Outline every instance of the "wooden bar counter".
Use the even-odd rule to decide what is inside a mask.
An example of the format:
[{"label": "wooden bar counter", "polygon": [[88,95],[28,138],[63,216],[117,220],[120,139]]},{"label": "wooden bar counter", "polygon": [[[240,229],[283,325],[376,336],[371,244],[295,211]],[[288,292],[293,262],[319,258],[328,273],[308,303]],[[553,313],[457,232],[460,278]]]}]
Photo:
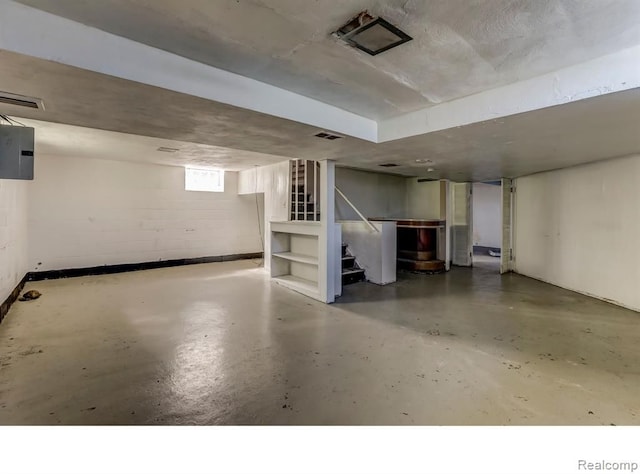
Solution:
[{"label": "wooden bar counter", "polygon": [[445,271],[444,252],[441,243],[441,232],[445,227],[445,220],[397,219],[387,219],[376,218],[369,220],[384,221],[395,221],[397,229],[397,267],[411,271],[440,272]]}]

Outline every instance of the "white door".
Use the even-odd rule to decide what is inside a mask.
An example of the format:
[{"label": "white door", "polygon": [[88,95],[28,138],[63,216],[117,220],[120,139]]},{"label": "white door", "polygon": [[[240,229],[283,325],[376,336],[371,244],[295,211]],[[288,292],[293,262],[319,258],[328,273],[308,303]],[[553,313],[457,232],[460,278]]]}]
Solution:
[{"label": "white door", "polygon": [[450,228],[452,240],[452,264],[460,266],[472,266],[472,183],[451,183],[452,188],[452,224]]},{"label": "white door", "polygon": [[501,204],[502,226],[501,248],[500,273],[503,274],[513,270],[512,264],[513,260],[513,235],[514,201],[514,188],[513,179],[501,179],[501,189],[502,195]]}]

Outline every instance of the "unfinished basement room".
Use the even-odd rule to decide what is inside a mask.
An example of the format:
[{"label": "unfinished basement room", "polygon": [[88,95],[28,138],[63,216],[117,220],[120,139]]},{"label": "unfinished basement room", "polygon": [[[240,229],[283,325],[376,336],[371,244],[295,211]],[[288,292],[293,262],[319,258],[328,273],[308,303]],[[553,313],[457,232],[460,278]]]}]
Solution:
[{"label": "unfinished basement room", "polygon": [[[280,450],[285,439],[297,446],[276,472],[333,472],[475,472],[519,472],[516,427],[546,427],[534,472],[581,472],[592,462],[638,462],[638,451],[629,442],[640,434],[640,2],[636,0],[55,0],[0,0],[0,437],[7,456],[20,459],[5,472],[46,472],[54,458],[69,472],[90,472],[53,448],[72,439],[99,457],[99,446],[117,442],[125,451],[143,437],[133,426],[154,427],[144,445],[158,453],[153,472],[172,472],[170,439],[185,445],[190,472],[262,472],[256,463]],[[402,432],[407,459],[393,463],[384,447],[405,427],[418,426],[440,461],[461,463],[431,471],[418,460],[417,436]],[[222,463],[195,469],[207,449],[194,430],[183,440],[162,430],[167,426],[207,426]],[[331,456],[300,465],[320,443],[339,451],[357,437],[361,458],[336,464]],[[470,463],[513,442],[509,464],[481,468]],[[221,427],[242,424],[255,456],[230,446],[236,432]],[[455,436],[443,428],[456,429],[475,454],[461,457]],[[113,459],[102,467],[112,473],[123,467]],[[29,435],[47,452],[33,455]],[[96,439],[80,427],[101,427]],[[285,430],[253,432],[258,424]],[[300,427],[311,427],[308,444]]]}]

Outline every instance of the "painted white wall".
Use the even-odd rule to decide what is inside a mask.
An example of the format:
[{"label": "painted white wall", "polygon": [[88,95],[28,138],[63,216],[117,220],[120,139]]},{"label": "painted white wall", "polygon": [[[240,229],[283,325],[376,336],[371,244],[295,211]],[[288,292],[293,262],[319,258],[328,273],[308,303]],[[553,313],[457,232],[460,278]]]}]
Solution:
[{"label": "painted white wall", "polygon": [[[406,178],[393,175],[345,168],[336,168],[336,185],[366,218],[379,217],[383,218],[398,217],[404,217],[406,209]],[[358,216],[348,204],[340,196],[336,196],[336,220],[359,220]]]},{"label": "painted white wall", "polygon": [[500,186],[493,185],[482,183],[473,183],[473,246],[479,246],[500,248],[502,236],[501,230],[501,201],[502,195]]},{"label": "painted white wall", "polygon": [[28,209],[29,271],[87,267],[103,265],[257,252],[261,251],[255,196],[238,196],[237,191],[237,173],[225,172],[225,193],[216,193],[184,191],[184,168],[139,163],[39,155],[35,163],[35,180],[31,183]]},{"label": "painted white wall", "polygon": [[637,246],[640,240],[640,155],[606,161],[518,178],[516,182],[515,245],[515,269],[519,273],[569,289],[610,301],[640,311],[640,253]]},{"label": "painted white wall", "polygon": [[28,241],[27,237],[28,187],[31,181],[24,181],[0,179],[0,303],[6,299],[28,271]]},{"label": "painted white wall", "polygon": [[[271,237],[271,231],[270,222],[275,221],[288,221],[289,202],[291,190],[289,186],[289,160],[275,164],[253,168],[238,172],[238,187],[237,191],[239,195],[253,195],[257,193],[262,196],[263,229],[264,256],[270,255]],[[270,270],[270,259],[265,258],[264,265],[266,270]]]},{"label": "painted white wall", "polygon": [[418,178],[407,178],[406,181],[407,188],[406,211],[406,215],[401,217],[416,219],[440,219],[441,213],[440,203],[441,201],[441,188],[440,181],[434,181],[418,182]]},{"label": "painted white wall", "polygon": [[371,221],[379,232],[374,232],[360,220],[341,222],[343,241],[348,244],[349,251],[354,255],[359,266],[364,269],[367,280],[380,285],[396,282],[396,249],[397,235],[395,222]]}]

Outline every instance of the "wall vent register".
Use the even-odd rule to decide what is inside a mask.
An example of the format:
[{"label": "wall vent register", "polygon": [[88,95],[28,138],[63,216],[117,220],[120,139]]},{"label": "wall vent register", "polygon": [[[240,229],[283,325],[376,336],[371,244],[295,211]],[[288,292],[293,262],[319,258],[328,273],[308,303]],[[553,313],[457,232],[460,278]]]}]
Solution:
[{"label": "wall vent register", "polygon": [[0,91],[0,103],[11,105],[36,109],[44,110],[44,103],[41,99]]},{"label": "wall vent register", "polygon": [[342,138],[341,136],[332,134],[325,132],[320,132],[314,135],[314,136],[325,139],[330,140],[334,140]]}]

